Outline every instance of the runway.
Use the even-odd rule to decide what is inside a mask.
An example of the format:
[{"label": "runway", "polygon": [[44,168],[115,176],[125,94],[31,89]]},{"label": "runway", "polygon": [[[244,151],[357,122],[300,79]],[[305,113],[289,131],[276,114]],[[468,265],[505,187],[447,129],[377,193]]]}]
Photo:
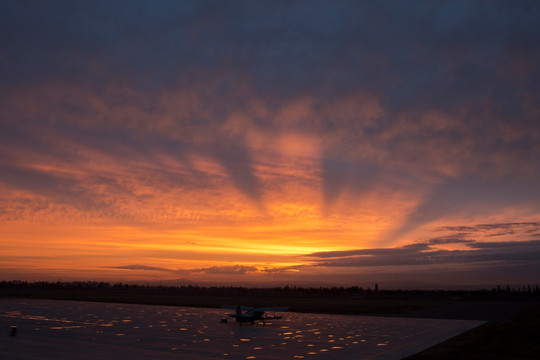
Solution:
[{"label": "runway", "polygon": [[[239,326],[232,319],[227,323],[219,323],[228,311],[216,309],[66,301],[13,299],[0,299],[0,329],[5,329],[4,336],[0,336],[0,359],[95,359],[100,357],[110,359],[270,359],[370,359],[383,360],[398,359],[416,353],[477,326],[485,322],[470,320],[426,319],[391,317],[326,315],[286,312],[282,320],[276,320],[265,325]],[[17,326],[17,337],[7,336],[11,326]]]}]

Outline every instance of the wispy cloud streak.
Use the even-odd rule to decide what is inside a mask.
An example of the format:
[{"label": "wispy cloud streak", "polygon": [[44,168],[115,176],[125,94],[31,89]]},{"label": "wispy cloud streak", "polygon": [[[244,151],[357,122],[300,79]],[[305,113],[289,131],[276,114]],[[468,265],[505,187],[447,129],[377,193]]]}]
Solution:
[{"label": "wispy cloud streak", "polygon": [[[442,237],[433,238],[428,240],[394,248],[375,248],[356,250],[325,252],[314,253],[310,255],[315,261],[318,266],[333,267],[361,267],[407,265],[481,264],[490,265],[490,263],[497,262],[511,264],[528,263],[540,266],[540,239],[521,241],[478,241],[473,239],[478,231],[490,231],[510,228],[528,234],[532,228],[537,230],[540,224],[536,222],[524,222],[522,223],[508,223],[482,224],[474,226],[452,226],[440,228],[447,230],[458,230],[462,232]],[[438,246],[456,244],[460,245],[460,250],[438,249]],[[498,233],[489,235],[505,238],[506,233]]]},{"label": "wispy cloud streak", "polygon": [[282,267],[278,268],[274,267],[262,267],[242,265],[213,266],[200,268],[188,269],[177,269],[139,265],[122,265],[120,266],[115,266],[107,267],[113,269],[130,270],[139,271],[137,270],[147,271],[168,272],[178,276],[195,275],[233,275],[256,274],[262,274],[286,272],[298,267]]}]

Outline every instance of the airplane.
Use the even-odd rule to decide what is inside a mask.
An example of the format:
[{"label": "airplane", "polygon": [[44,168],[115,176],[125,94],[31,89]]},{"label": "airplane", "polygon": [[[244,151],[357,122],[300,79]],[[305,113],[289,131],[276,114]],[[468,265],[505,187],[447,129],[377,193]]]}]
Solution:
[{"label": "airplane", "polygon": [[[228,314],[228,316],[236,319],[240,326],[242,323],[247,322],[251,323],[252,325],[258,320],[262,320],[264,326],[266,324],[266,320],[282,319],[282,316],[276,316],[275,312],[282,311],[287,311],[289,307],[276,307],[260,308],[262,307],[255,308],[245,307],[230,305],[224,305],[220,308],[223,309],[235,310],[235,314]],[[274,312],[274,314],[269,316],[266,312]],[[222,322],[226,322],[226,319],[222,319]]]}]

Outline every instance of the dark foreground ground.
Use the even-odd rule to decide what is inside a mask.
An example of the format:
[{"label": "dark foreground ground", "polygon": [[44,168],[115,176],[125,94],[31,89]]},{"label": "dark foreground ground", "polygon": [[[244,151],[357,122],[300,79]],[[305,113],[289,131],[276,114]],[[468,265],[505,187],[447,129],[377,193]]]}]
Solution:
[{"label": "dark foreground ground", "polygon": [[378,293],[359,294],[339,293],[309,293],[294,291],[277,292],[259,291],[218,291],[213,292],[193,290],[187,291],[168,290],[160,291],[144,291],[140,289],[118,288],[99,289],[1,288],[0,297],[37,298],[145,304],[218,308],[225,304],[252,306],[289,306],[289,310],[294,312],[339,314],[392,316],[426,318],[481,320],[488,321],[487,323],[408,358],[408,360],[443,359],[540,359],[540,302],[538,297],[506,296],[479,294],[463,294],[459,295],[432,292]]},{"label": "dark foreground ground", "polygon": [[[540,305],[536,304],[523,307],[519,313],[511,319],[502,321],[491,321],[487,323],[439,344],[422,352],[407,358],[407,360],[425,360],[432,359],[436,360],[457,359],[532,359],[540,359]],[[482,307],[491,306],[487,304],[477,304]]]}]

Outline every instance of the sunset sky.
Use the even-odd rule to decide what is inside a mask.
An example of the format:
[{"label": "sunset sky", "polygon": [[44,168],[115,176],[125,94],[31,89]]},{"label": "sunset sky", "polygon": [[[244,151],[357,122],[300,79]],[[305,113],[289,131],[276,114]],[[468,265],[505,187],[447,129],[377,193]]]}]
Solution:
[{"label": "sunset sky", "polygon": [[380,286],[478,286],[537,283],[540,266],[540,2],[530,1],[43,1],[0,0],[0,280],[190,281],[195,283],[364,285],[378,282]]}]

